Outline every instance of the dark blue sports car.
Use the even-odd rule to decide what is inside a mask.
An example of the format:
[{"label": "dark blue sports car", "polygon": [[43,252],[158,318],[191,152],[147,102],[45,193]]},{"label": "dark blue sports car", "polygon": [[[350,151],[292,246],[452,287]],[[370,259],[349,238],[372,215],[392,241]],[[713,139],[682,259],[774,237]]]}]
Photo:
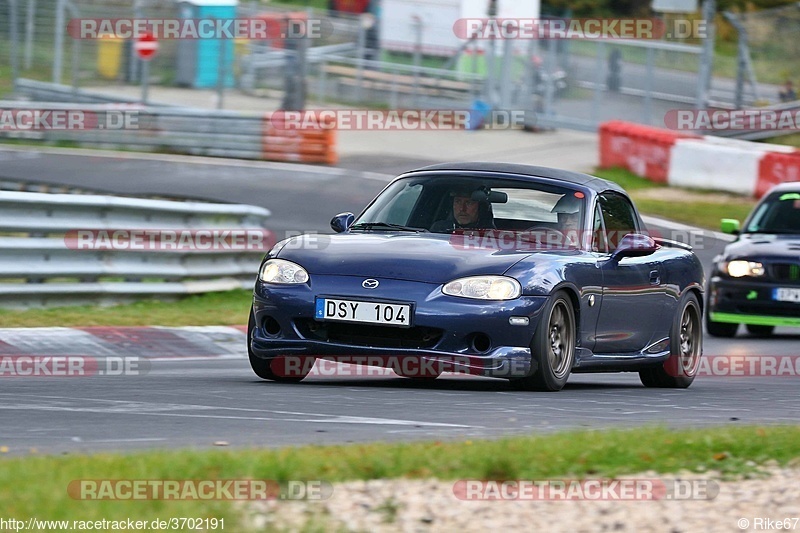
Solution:
[{"label": "dark blue sports car", "polygon": [[571,372],[638,372],[644,385],[652,387],[688,387],[693,380],[702,351],[703,271],[699,261],[687,246],[650,237],[634,205],[620,186],[593,176],[549,168],[510,164],[456,163],[431,166],[403,174],[390,183],[357,218],[349,212],[335,216],[330,225],[339,234],[328,236],[299,236],[278,243],[263,260],[256,283],[248,333],[250,362],[257,376],[275,381],[299,381],[308,374],[316,358],[387,367],[408,378],[433,378],[445,371],[506,378],[523,389],[557,391],[564,386]]},{"label": "dark blue sports car", "polygon": [[800,326],[800,182],[779,184],[767,193],[753,210],[741,229],[737,220],[727,219],[722,220],[722,231],[739,235],[737,240],[727,245],[723,253],[717,257],[709,283],[709,311],[706,318],[706,324],[709,334],[720,337],[734,337],[740,324],[745,324],[749,333],[756,335],[770,335],[776,326]]}]

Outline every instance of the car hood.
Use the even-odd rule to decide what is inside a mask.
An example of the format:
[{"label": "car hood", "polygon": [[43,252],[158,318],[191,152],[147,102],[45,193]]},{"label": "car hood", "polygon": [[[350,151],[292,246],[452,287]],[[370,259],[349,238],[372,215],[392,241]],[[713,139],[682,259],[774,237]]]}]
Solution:
[{"label": "car hood", "polygon": [[287,240],[276,256],[298,263],[312,275],[345,275],[406,280],[434,283],[444,283],[460,277],[490,274],[500,275],[531,253],[487,248],[467,247],[454,236],[442,234],[414,233],[383,233],[375,232],[331,235],[304,235]]},{"label": "car hood", "polygon": [[800,259],[800,235],[780,235],[756,233],[741,235],[739,239],[729,244],[725,249],[724,258],[727,260],[741,258],[766,259],[791,259],[796,261]]}]

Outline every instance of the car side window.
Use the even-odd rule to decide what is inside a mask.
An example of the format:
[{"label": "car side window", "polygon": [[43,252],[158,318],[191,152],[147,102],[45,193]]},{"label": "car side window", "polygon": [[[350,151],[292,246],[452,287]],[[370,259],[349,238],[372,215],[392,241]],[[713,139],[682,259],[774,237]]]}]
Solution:
[{"label": "car side window", "polygon": [[603,226],[603,219],[599,205],[596,205],[594,212],[594,218],[592,236],[592,251],[603,253],[608,253],[608,246],[606,240],[605,230]]},{"label": "car side window", "polygon": [[638,230],[637,225],[635,211],[629,200],[622,195],[611,191],[603,193],[599,197],[599,203],[606,231],[608,250],[613,252],[624,236],[631,233],[637,233]]}]

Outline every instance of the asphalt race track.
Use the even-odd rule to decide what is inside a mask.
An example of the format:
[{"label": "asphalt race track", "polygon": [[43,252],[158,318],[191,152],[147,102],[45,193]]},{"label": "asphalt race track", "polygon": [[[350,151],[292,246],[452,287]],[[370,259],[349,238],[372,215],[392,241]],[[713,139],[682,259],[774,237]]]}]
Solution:
[{"label": "asphalt race track", "polygon": [[[260,381],[251,372],[242,346],[242,359],[155,361],[147,375],[122,377],[99,376],[70,378],[9,378],[0,380],[0,437],[12,454],[26,454],[33,448],[44,453],[194,446],[205,447],[224,443],[234,446],[276,446],[309,443],[341,443],[362,441],[491,437],[507,434],[658,424],[693,426],[800,422],[799,377],[743,377],[701,376],[688,390],[655,390],[642,387],[636,374],[594,374],[573,376],[564,390],[554,394],[514,392],[505,381],[448,375],[428,384],[397,377],[314,377],[294,386]],[[271,209],[274,232],[325,230],[330,217],[338,212],[358,210],[384,186],[386,178],[370,172],[370,162],[346,162],[351,168],[333,169],[244,162],[196,164],[182,158],[95,157],[45,154],[0,149],[0,179],[68,185],[103,192],[188,197],[257,204]],[[772,339],[758,339],[740,331],[738,338],[727,340],[705,338],[705,355],[796,356],[800,331],[779,328]],[[696,251],[708,272],[713,257],[724,244],[706,233]],[[398,160],[380,168],[385,172],[396,163],[396,173],[427,162]],[[660,227],[665,234],[675,227]]]}]

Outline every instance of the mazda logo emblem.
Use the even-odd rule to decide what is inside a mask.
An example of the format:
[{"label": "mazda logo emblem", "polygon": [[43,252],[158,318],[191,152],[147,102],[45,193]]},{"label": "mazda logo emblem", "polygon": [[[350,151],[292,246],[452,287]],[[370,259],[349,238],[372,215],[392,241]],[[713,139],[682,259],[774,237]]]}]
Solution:
[{"label": "mazda logo emblem", "polygon": [[362,286],[366,289],[374,289],[378,287],[379,285],[379,281],[375,279],[367,279],[362,282]]}]

